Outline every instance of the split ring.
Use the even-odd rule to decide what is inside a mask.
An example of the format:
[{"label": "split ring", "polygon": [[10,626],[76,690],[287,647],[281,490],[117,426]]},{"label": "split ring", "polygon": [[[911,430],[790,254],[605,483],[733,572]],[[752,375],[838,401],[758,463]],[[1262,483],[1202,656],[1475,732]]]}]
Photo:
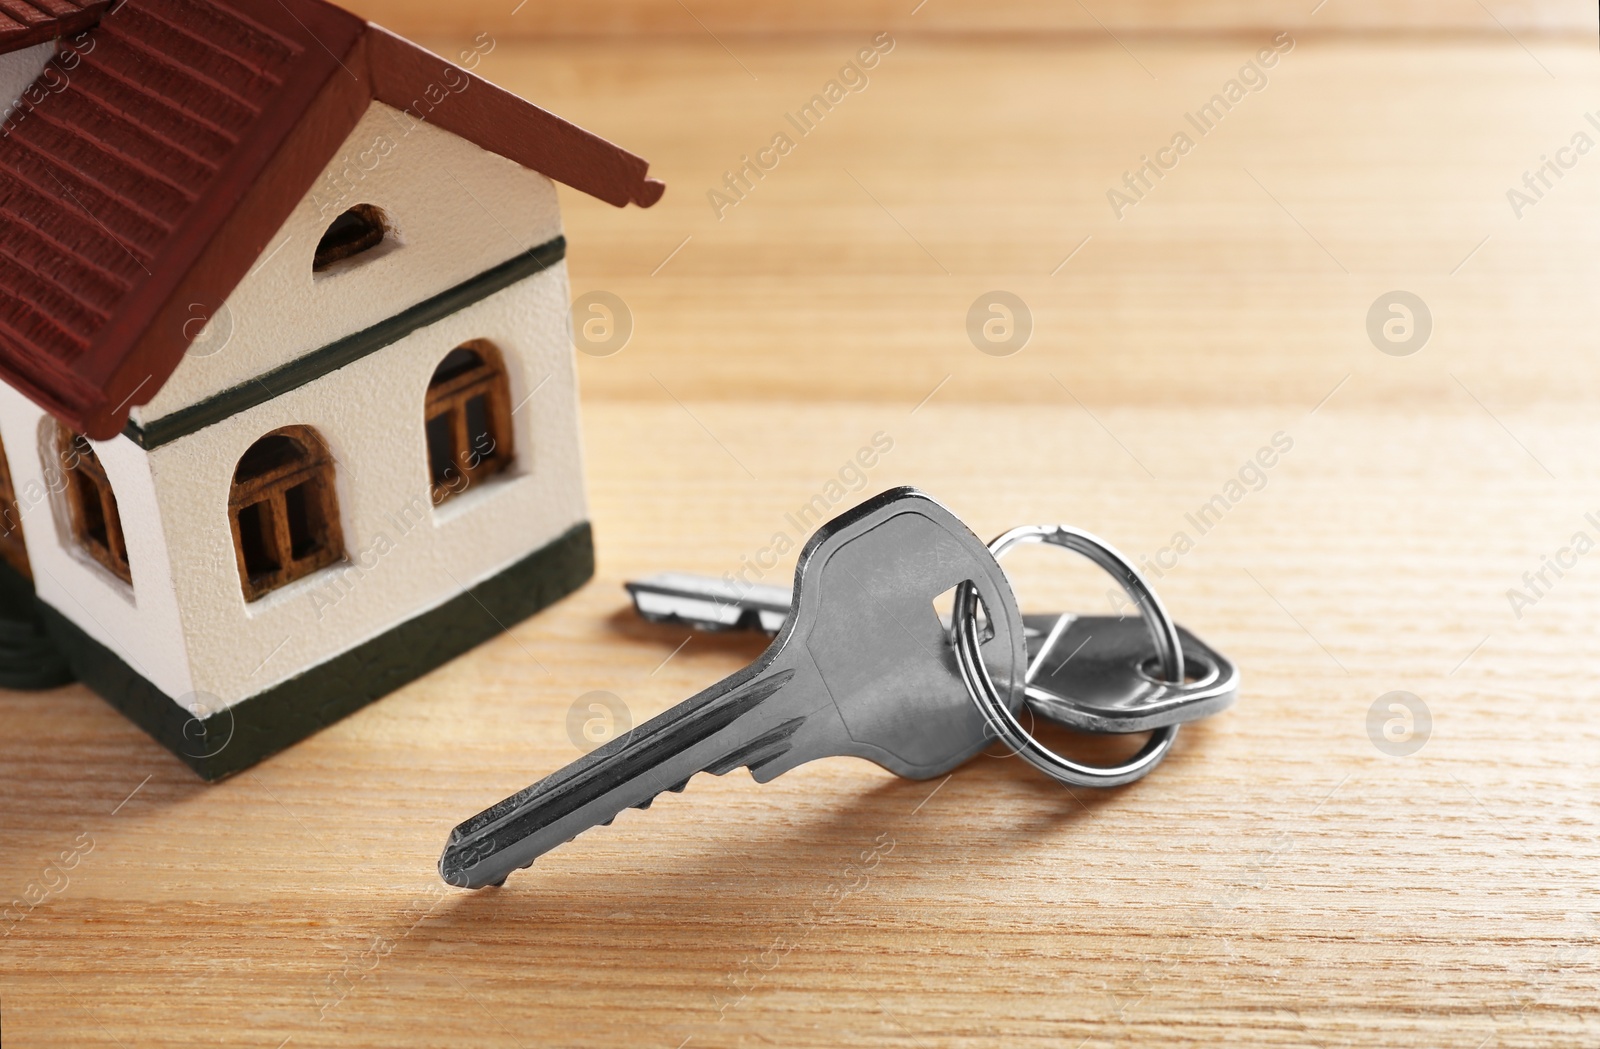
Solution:
[{"label": "split ring", "polygon": [[[999,737],[1016,753],[1048,775],[1064,784],[1091,787],[1112,787],[1138,780],[1161,762],[1176,740],[1178,725],[1158,727],[1137,754],[1120,765],[1105,767],[1085,765],[1067,758],[1046,747],[1022,726],[1003,700],[981,655],[974,585],[965,582],[957,588],[954,600],[953,627],[957,663],[970,696]],[[1006,532],[988,545],[996,559],[1013,546],[1025,542],[1045,542],[1079,552],[1113,576],[1139,608],[1150,629],[1162,673],[1168,683],[1181,684],[1184,680],[1183,656],[1175,625],[1148,583],[1122,554],[1090,533],[1064,526],[1022,526]]]}]

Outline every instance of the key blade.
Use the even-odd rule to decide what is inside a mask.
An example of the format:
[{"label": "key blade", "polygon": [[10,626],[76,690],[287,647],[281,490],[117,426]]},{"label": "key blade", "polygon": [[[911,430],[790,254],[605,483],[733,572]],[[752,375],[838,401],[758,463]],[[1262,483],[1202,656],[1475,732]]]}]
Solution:
[{"label": "key blade", "polygon": [[469,889],[501,884],[509,874],[592,826],[607,824],[628,807],[646,807],[664,790],[681,792],[694,775],[703,771],[720,775],[746,764],[754,767],[780,756],[805,720],[803,716],[767,719],[774,723],[745,727],[747,740],[729,740],[729,730],[785,686],[795,674],[790,668],[761,677],[762,661],[717,684],[466,821],[454,829],[439,861],[440,875],[447,883]]},{"label": "key blade", "polygon": [[763,584],[740,585],[732,580],[680,572],[659,572],[624,584],[640,616],[652,622],[684,623],[698,630],[715,631],[758,629],[776,635],[790,611],[791,593],[789,589]]}]

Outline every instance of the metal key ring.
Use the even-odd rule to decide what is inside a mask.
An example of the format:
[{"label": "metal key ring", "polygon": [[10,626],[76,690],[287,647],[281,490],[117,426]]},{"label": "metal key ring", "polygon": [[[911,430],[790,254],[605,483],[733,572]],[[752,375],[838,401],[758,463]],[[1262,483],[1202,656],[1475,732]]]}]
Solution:
[{"label": "metal key ring", "polygon": [[[998,693],[992,677],[979,652],[980,641],[973,586],[965,582],[955,591],[953,620],[957,663],[970,696],[1001,739],[1032,765],[1064,784],[1092,787],[1113,787],[1142,778],[1164,758],[1177,737],[1177,724],[1156,729],[1139,752],[1123,764],[1106,767],[1089,766],[1061,756],[1038,741],[1019,722]],[[1063,526],[1022,526],[1008,531],[989,544],[990,551],[997,559],[1013,546],[1025,542],[1046,542],[1079,552],[1112,575],[1140,609],[1150,629],[1166,680],[1170,683],[1184,682],[1182,650],[1175,625],[1154,592],[1126,557],[1092,534]]]}]

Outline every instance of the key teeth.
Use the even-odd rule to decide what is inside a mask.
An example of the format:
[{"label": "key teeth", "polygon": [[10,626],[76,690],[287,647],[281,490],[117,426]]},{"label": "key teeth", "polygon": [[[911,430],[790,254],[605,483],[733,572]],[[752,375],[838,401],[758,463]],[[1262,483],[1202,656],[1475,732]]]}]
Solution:
[{"label": "key teeth", "polygon": [[[796,725],[805,719],[798,719],[767,734],[742,750],[741,754],[748,752],[754,747],[765,746],[768,739],[778,733],[783,732],[785,739],[793,730],[784,731],[790,723]],[[457,874],[454,878],[450,875],[445,874],[443,857],[440,863],[440,875],[447,883],[459,888],[468,888],[464,874]],[[687,790],[692,777],[664,789],[668,791],[680,794]],[[659,793],[631,807],[642,810],[648,810],[659,797]],[[480,887],[502,887],[509,876],[509,872],[496,881],[483,883]],[[611,827],[618,816],[615,815],[597,825],[604,827]],[[530,860],[516,869],[521,870],[530,869],[536,860]],[[740,762],[736,762],[733,766],[714,773],[720,775],[737,767]],[[578,834],[574,834],[562,844],[569,844],[575,840]],[[459,836],[459,832],[453,832],[451,842],[455,842]]]},{"label": "key teeth", "polygon": [[[511,825],[523,810],[550,802],[572,792],[575,784],[583,788],[576,803],[566,797],[567,809],[547,816],[544,826],[572,814],[597,797],[586,796],[598,767],[568,767],[489,808],[456,828],[445,851],[469,837],[485,837],[490,827]],[[720,699],[715,706],[702,709],[680,734],[676,744],[687,747],[710,738],[783,687],[796,673],[788,668],[747,684]],[[787,753],[790,739],[807,719],[801,716],[779,724],[713,766],[699,770],[721,775],[745,764],[753,769]],[[692,773],[682,781],[664,789],[683,794],[696,772]],[[617,750],[600,755],[608,762],[628,768],[627,762],[619,761]],[[632,807],[647,810],[659,796],[660,791]],[[446,876],[445,881],[465,887],[465,871],[457,871],[459,881]],[[620,813],[614,814],[597,825],[610,827]],[[519,840],[538,832],[521,830]],[[570,843],[591,823],[566,839]],[[533,858],[516,869],[532,867]],[[441,856],[441,872],[443,876],[445,859]],[[506,876],[502,875],[496,885],[504,883]],[[468,865],[477,865],[476,857]]]},{"label": "key teeth", "polygon": [[[648,810],[659,797],[661,792],[658,793],[631,807],[642,810]],[[678,784],[664,789],[674,793],[682,793],[688,788],[689,780],[686,779]],[[607,820],[607,825],[611,822]]]},{"label": "key teeth", "polygon": [[[722,775],[745,763],[741,756],[730,758],[734,763],[724,768],[722,764],[704,770],[715,775]],[[753,747],[764,747],[770,743],[769,738],[778,732],[783,732],[789,723],[753,743],[738,754],[743,755]],[[681,794],[687,790],[691,779],[685,779],[678,784],[668,787],[663,791]],[[659,793],[631,807],[640,810],[648,810],[659,797]],[[759,764],[781,757],[781,752],[757,759],[756,763],[748,766],[753,770]],[[599,824],[608,827],[613,823],[616,817]],[[788,729],[783,738],[791,734],[794,729]],[[804,719],[796,719],[797,723]]]}]

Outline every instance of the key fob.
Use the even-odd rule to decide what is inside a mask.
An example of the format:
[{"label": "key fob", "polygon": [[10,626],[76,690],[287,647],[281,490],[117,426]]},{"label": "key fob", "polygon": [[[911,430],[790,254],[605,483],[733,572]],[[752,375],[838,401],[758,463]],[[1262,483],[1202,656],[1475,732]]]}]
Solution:
[{"label": "key fob", "polygon": [[[1092,733],[1134,733],[1201,719],[1230,707],[1238,696],[1239,673],[1234,664],[1180,625],[1178,631],[1188,680],[1182,686],[1161,682],[1149,631],[1141,616],[1064,616],[1070,621],[1063,631],[1057,631],[1058,615],[1023,615],[1028,650],[1027,702],[1032,711],[1068,727]],[[1043,651],[1053,633],[1054,641]]]}]

